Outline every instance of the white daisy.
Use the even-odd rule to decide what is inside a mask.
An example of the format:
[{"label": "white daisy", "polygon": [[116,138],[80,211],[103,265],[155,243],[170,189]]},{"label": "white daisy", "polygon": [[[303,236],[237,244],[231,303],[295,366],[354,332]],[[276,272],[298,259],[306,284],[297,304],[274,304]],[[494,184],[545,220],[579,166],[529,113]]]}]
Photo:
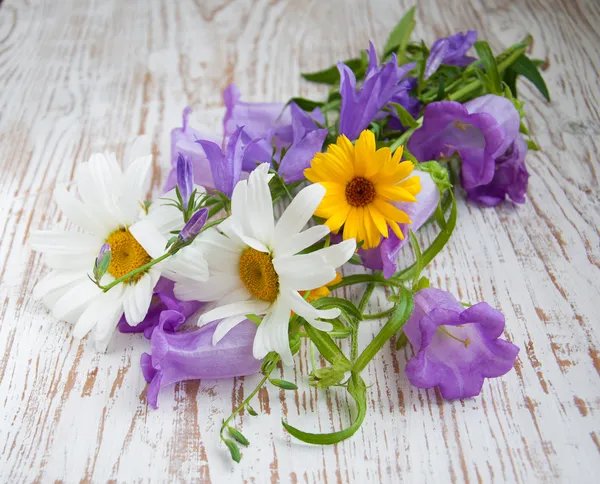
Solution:
[{"label": "white daisy", "polygon": [[268,164],[262,164],[251,173],[248,179],[237,184],[232,195],[231,216],[216,228],[207,230],[191,245],[201,245],[209,267],[210,278],[206,281],[177,282],[175,286],[175,295],[182,300],[217,301],[216,307],[200,316],[199,325],[222,319],[214,334],[213,343],[218,341],[249,314],[265,315],[257,330],[253,348],[254,357],[261,359],[270,351],[278,352],[285,364],[293,364],[288,335],[289,318],[292,311],[320,330],[332,330],[332,325],[318,319],[335,319],[340,313],[338,309],[318,310],[304,300],[298,291],[308,291],[325,285],[336,277],[335,269],[349,260],[357,247],[353,239],[307,254],[297,255],[304,249],[312,245],[329,233],[327,226],[315,226],[301,232],[325,194],[325,188],[318,184],[308,186],[298,193],[276,224],[268,184],[270,177]]},{"label": "white daisy", "polygon": [[112,258],[108,270],[100,282],[105,285],[164,254],[166,242],[172,231],[183,227],[183,217],[177,208],[169,206],[159,200],[152,204],[146,215],[144,208],[144,186],[152,162],[149,144],[145,138],[138,138],[132,147],[130,155],[131,163],[123,173],[113,154],[93,154],[88,163],[80,164],[75,175],[76,194],[68,191],[63,184],[55,189],[55,199],[63,214],[84,232],[68,232],[59,230],[37,231],[32,234],[31,241],[32,248],[43,253],[44,260],[52,271],[36,285],[35,295],[43,300],[56,318],[74,324],[73,336],[81,338],[92,330],[98,351],[104,351],[119,320],[124,314],[129,325],[139,324],[147,314],[157,280],[163,275],[174,280],[178,278],[175,273],[202,281],[208,276],[206,264],[198,248],[187,247],[175,255],[105,292],[98,287],[89,279],[97,255],[104,242],[111,246]]}]

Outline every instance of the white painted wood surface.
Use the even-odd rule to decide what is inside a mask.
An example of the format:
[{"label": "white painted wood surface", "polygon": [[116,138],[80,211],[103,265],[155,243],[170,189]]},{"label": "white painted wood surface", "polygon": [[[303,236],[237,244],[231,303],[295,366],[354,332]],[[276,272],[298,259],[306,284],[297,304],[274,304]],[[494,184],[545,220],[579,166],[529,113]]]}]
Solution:
[{"label": "white painted wood surface", "polygon": [[[192,105],[197,127],[218,131],[222,114],[221,89],[234,80],[247,100],[285,100],[294,95],[319,96],[323,90],[300,80],[299,72],[324,67],[357,53],[372,38],[379,47],[410,2],[402,0],[290,0],[286,1],[164,0],[6,0],[0,7],[0,257],[0,482],[476,482],[597,482],[600,465],[600,349],[598,332],[600,305],[599,114],[600,4],[593,0],[427,0],[419,2],[416,34],[431,42],[437,37],[474,27],[497,50],[521,39],[527,32],[535,35],[534,56],[548,60],[546,78],[555,101],[548,105],[528,85],[521,85],[531,130],[542,150],[527,157],[531,176],[527,205],[483,209],[460,202],[458,234],[427,272],[436,285],[470,301],[484,300],[506,313],[506,337],[522,348],[515,371],[487,383],[479,398],[445,403],[436,392],[413,389],[402,372],[411,349],[398,352],[387,346],[364,373],[369,389],[367,421],[354,438],[332,447],[307,446],[292,440],[280,426],[281,417],[306,430],[330,431],[348,423],[347,397],[342,393],[315,392],[306,385],[307,353],[302,349],[296,367],[281,374],[301,385],[298,393],[262,390],[255,406],[261,417],[243,415],[238,425],[253,443],[236,466],[218,441],[219,423],[255,384],[257,378],[182,383],[161,392],[158,411],[147,407],[139,357],[149,346],[141,335],[115,337],[107,355],[96,355],[90,344],[73,341],[68,325],[53,320],[30,293],[45,268],[26,245],[30,229],[66,226],[50,197],[55,184],[71,180],[75,166],[97,150],[111,149],[120,154],[138,132],[152,136],[156,158],[152,187],[157,194],[167,173],[170,129],[179,124],[183,106]],[[379,323],[366,323],[362,330],[363,344],[376,332]],[[372,303],[374,312],[384,299],[380,293]],[[420,234],[425,244],[433,233]]]}]

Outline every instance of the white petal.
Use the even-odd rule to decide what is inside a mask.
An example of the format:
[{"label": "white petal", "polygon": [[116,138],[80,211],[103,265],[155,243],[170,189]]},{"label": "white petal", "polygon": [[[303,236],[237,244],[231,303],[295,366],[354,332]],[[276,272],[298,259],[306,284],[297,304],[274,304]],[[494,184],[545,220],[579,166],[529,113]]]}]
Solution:
[{"label": "white petal", "polygon": [[292,201],[278,221],[275,228],[274,239],[277,241],[284,238],[290,237],[298,233],[303,228],[313,215],[325,194],[326,190],[321,184],[313,184],[301,190]]},{"label": "white petal", "polygon": [[215,345],[230,331],[236,326],[240,323],[246,319],[245,315],[240,315],[227,318],[221,321],[217,326],[213,334],[212,344]]},{"label": "white petal", "polygon": [[272,200],[270,190],[268,185],[270,180],[274,175],[268,175],[269,164],[262,164],[251,172],[248,180],[247,201],[246,213],[250,217],[246,225],[249,229],[248,235],[258,240],[268,243],[272,241],[274,226],[274,220]]},{"label": "white petal", "polygon": [[32,249],[36,251],[67,255],[74,254],[87,254],[97,252],[100,248],[102,244],[102,239],[94,235],[86,234],[78,232],[69,232],[57,230],[49,230],[45,231],[33,231],[30,237],[30,245]]},{"label": "white petal", "polygon": [[80,271],[69,272],[65,271],[52,271],[35,285],[33,294],[36,299],[40,299],[52,292],[67,287],[74,282],[86,279],[86,275]]},{"label": "white petal", "polygon": [[136,159],[148,156],[152,156],[152,142],[150,136],[146,135],[140,135],[134,139],[133,143],[130,145],[129,150],[128,159],[130,163],[134,162]]},{"label": "white petal", "polygon": [[323,225],[317,225],[306,230],[291,237],[274,241],[273,253],[275,257],[294,255],[317,242],[329,233],[330,231],[328,227]]},{"label": "white petal", "polygon": [[74,323],[90,300],[100,294],[103,291],[91,281],[86,278],[79,283],[64,293],[62,297],[57,301],[52,310],[53,315],[58,319]]},{"label": "white petal", "polygon": [[182,301],[191,301],[196,300],[202,289],[201,282],[197,281],[177,281],[174,286],[174,294],[176,298]]},{"label": "white petal", "polygon": [[56,187],[54,194],[54,198],[59,208],[69,220],[85,231],[104,239],[110,234],[112,227],[103,224],[101,220],[95,217],[88,207],[76,198],[74,194],[70,193],[62,183]]},{"label": "white petal", "polygon": [[95,297],[90,303],[78,319],[73,329],[73,336],[79,339],[83,338],[87,333],[93,329],[98,322],[108,318],[114,313],[114,309],[118,304],[122,315],[122,303],[121,299],[123,291],[123,285],[118,285],[110,290],[106,293],[102,293]]},{"label": "white petal", "polygon": [[[247,185],[249,181],[243,180],[237,183],[234,188],[231,199],[231,210],[232,216],[228,219],[231,223],[234,220],[238,221],[244,227],[248,217],[246,211],[248,207],[247,193],[248,189]],[[227,224],[223,225],[222,230],[226,230]]]},{"label": "white petal", "polygon": [[[221,299],[232,291],[238,288],[240,283],[239,276],[235,275],[220,275],[218,276],[212,276],[208,281],[198,282],[193,284],[194,296],[193,300],[204,301],[217,301]],[[178,288],[177,294],[179,294],[179,290]]]},{"label": "white petal", "polygon": [[124,180],[123,191],[119,200],[119,206],[128,225],[138,218],[139,214],[143,207],[144,191],[144,187],[149,174],[149,170],[152,163],[152,156],[149,155],[135,159],[127,169],[124,175]]},{"label": "white petal", "polygon": [[325,285],[336,277],[336,271],[328,264],[323,256],[319,255],[318,251],[313,253],[275,258],[273,262],[274,267],[280,278],[280,286],[292,289],[297,291],[304,290],[311,290]]},{"label": "white petal", "polygon": [[83,273],[92,273],[92,269],[98,250],[87,254],[59,254],[45,253],[43,256],[44,263],[53,269],[57,269],[63,271],[77,271]]},{"label": "white petal", "polygon": [[252,300],[248,301],[231,303],[223,306],[218,307],[201,315],[199,320],[199,324],[202,325],[216,320],[238,315],[257,314],[264,314],[270,306],[268,302],[257,300]]},{"label": "white petal", "polygon": [[338,318],[341,313],[338,308],[323,310],[319,310],[314,307],[295,291],[292,291],[285,294],[286,302],[294,312],[305,319],[316,327],[320,323],[312,324],[317,318],[330,319]]},{"label": "white petal", "polygon": [[167,241],[165,238],[150,221],[146,219],[142,219],[129,227],[129,231],[149,255],[154,258],[157,258],[165,254],[165,248]]},{"label": "white petal", "polygon": [[125,288],[123,306],[127,322],[131,326],[138,324],[144,319],[148,311],[153,294],[153,290],[158,278],[156,272],[149,272],[139,279],[136,283]]},{"label": "white petal", "polygon": [[95,343],[96,350],[99,352],[105,352],[108,344],[115,330],[119,320],[123,316],[122,302],[122,298],[118,298],[109,308],[106,316],[96,324],[93,332],[93,336]]},{"label": "white petal", "polygon": [[290,347],[288,334],[290,314],[290,308],[285,304],[283,300],[277,300],[271,310],[263,319],[257,330],[254,341],[253,348],[253,354],[256,359],[262,359],[271,351],[277,352],[281,357],[283,364],[290,366],[294,363]]},{"label": "white petal", "polygon": [[253,297],[244,286],[240,282],[239,286],[226,295],[218,301],[218,306],[229,304],[235,302],[240,302],[247,301],[253,298]]},{"label": "white petal", "polygon": [[355,239],[348,239],[338,244],[319,250],[313,253],[324,257],[329,265],[334,268],[340,267],[350,259],[356,250],[356,244]]},{"label": "white petal", "polygon": [[172,280],[176,281],[184,279],[202,281],[206,281],[209,276],[208,264],[205,259],[202,251],[198,245],[191,245],[182,249],[174,255],[168,258],[161,267],[164,276]]}]

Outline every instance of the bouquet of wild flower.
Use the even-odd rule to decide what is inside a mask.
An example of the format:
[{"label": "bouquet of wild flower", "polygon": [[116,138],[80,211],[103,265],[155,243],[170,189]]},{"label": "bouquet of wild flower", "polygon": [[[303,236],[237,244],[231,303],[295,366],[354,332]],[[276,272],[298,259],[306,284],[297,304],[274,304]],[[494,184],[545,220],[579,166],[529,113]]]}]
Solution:
[{"label": "bouquet of wild flower", "polygon": [[[307,381],[318,388],[344,387],[356,404],[352,425],[329,434],[310,434],[283,423],[291,435],[308,443],[333,444],[353,435],[365,419],[367,384],[361,374],[373,357],[396,335],[397,348],[410,342],[415,354],[405,367],[408,380],[419,388],[438,387],[444,399],[478,396],[485,378],[500,377],[513,367],[519,349],[501,338],[505,323],[503,315],[486,303],[468,304],[433,286],[421,273],[447,243],[457,223],[456,195],[489,207],[507,200],[523,204],[529,177],[524,160],[528,149],[536,149],[523,120],[523,103],[517,99],[516,79],[523,75],[549,97],[536,61],[525,56],[532,39],[526,39],[496,56],[474,31],[439,39],[431,45],[411,42],[414,10],[409,11],[391,34],[379,57],[372,43],[367,52],[325,70],[303,75],[307,80],[332,86],[325,102],[294,98],[284,105],[244,103],[234,85],[225,89],[224,139],[219,144],[188,125],[189,109],[184,110],[182,127],[172,130],[172,169],[163,195],[151,202],[143,202],[143,185],[153,160],[143,138],[131,148],[129,165],[123,172],[113,155],[95,154],[75,172],[75,191],[58,186],[54,198],[66,217],[82,230],[77,232],[45,231],[33,234],[32,246],[43,253],[50,272],[35,289],[57,319],[72,322],[77,339],[90,334],[98,349],[103,351],[116,327],[122,332],[142,332],[150,340],[151,354],[142,354],[141,370],[148,383],[147,400],[155,408],[161,387],[186,379],[223,378],[262,373],[259,384],[223,424],[220,435],[235,461],[240,459],[239,445],[250,444],[232,422],[240,409],[256,415],[250,403],[260,388],[268,383],[287,390],[296,390],[296,384],[270,377],[277,365],[292,365],[299,348],[306,343],[329,363],[325,367],[314,363]],[[386,323],[362,352],[358,351],[358,326],[371,319],[386,319]],[[378,314],[364,314],[375,286],[386,286],[390,308]],[[431,220],[439,232],[429,247],[420,247],[414,233]],[[335,289],[360,283],[365,288],[360,302],[341,298]],[[368,272],[343,276],[346,263],[362,265]],[[413,259],[403,247],[408,241],[415,262],[398,267],[398,259]],[[274,216],[274,203],[283,209],[281,216]],[[473,46],[477,57],[466,55]]]}]

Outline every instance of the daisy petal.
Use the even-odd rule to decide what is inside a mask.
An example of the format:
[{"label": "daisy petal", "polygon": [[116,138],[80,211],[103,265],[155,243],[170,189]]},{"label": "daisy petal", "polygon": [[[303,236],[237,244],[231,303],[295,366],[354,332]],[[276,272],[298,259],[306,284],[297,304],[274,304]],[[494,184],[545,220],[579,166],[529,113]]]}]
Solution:
[{"label": "daisy petal", "polygon": [[356,249],[356,242],[354,239],[350,239],[323,249],[318,250],[313,253],[325,258],[327,264],[332,267],[335,268],[339,267],[346,263],[352,256]]},{"label": "daisy petal", "polygon": [[259,325],[255,336],[253,348],[253,354],[256,359],[262,359],[271,351],[277,352],[280,356],[284,365],[290,366],[293,365],[293,358],[290,347],[288,334],[290,313],[290,308],[281,300],[277,300],[270,312]]},{"label": "daisy petal", "polygon": [[324,187],[319,184],[313,184],[301,190],[292,201],[278,221],[275,228],[274,239],[276,241],[288,238],[300,232],[300,231],[310,219],[319,205],[326,192]]},{"label": "daisy petal", "polygon": [[257,300],[249,300],[251,301],[237,302],[218,307],[201,315],[198,322],[201,325],[220,319],[241,315],[254,314],[264,314],[270,306],[268,302]]},{"label": "daisy petal", "polygon": [[278,257],[297,254],[299,252],[317,242],[331,232],[328,226],[320,225],[315,226],[295,235],[287,240],[276,241],[273,248],[274,256]]},{"label": "daisy petal", "polygon": [[99,219],[93,216],[93,214],[82,202],[77,199],[73,193],[69,192],[62,183],[56,187],[54,194],[54,198],[59,208],[69,220],[85,231],[93,234],[104,240],[110,233],[111,227],[107,226]]},{"label": "daisy petal", "polygon": [[217,325],[213,334],[212,340],[212,344],[215,345],[230,331],[236,326],[240,323],[246,319],[245,315],[241,315],[239,316],[235,316],[224,319]]}]

